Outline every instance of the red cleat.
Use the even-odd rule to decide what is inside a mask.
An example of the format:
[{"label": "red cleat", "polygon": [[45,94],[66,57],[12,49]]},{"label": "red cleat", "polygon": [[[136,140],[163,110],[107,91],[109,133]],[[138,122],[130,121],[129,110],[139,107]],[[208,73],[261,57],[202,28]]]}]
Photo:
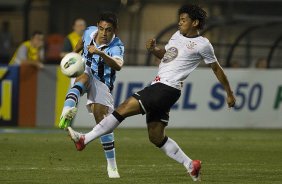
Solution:
[{"label": "red cleat", "polygon": [[70,127],[67,128],[68,130],[69,135],[75,144],[76,148],[78,151],[82,151],[86,146],[84,143],[85,137],[84,135],[80,133],[75,131]]},{"label": "red cleat", "polygon": [[199,160],[193,160],[192,162],[193,168],[194,169],[190,172],[189,173],[189,174],[193,180],[194,181],[199,181],[201,180],[200,177],[201,161]]}]

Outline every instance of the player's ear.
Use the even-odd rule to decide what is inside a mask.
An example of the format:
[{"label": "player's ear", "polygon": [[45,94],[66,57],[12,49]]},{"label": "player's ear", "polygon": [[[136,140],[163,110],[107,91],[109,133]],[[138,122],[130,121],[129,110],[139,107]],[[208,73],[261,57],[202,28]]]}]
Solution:
[{"label": "player's ear", "polygon": [[197,27],[199,24],[199,20],[197,19],[195,20],[193,20],[192,25],[193,27]]}]

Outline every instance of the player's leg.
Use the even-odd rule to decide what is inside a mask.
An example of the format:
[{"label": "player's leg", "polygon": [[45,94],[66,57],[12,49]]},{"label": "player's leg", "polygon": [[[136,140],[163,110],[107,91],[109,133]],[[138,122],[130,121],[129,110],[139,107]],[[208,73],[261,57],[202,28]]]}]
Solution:
[{"label": "player's leg", "polygon": [[86,134],[85,135],[85,144],[86,144],[101,136],[102,135],[112,132],[124,119],[130,116],[131,116],[142,113],[138,102],[135,98],[131,97],[128,99],[119,106],[117,108],[113,113],[106,117],[98,124],[94,127],[92,131]]},{"label": "player's leg", "polygon": [[89,132],[85,134],[81,134],[75,131],[70,127],[68,127],[68,130],[70,135],[72,139],[75,143],[77,150],[81,151],[85,148],[86,144],[87,144],[92,141],[103,135],[113,132],[114,129],[127,117],[142,113],[141,108],[137,99],[133,97],[130,97],[119,106],[118,107],[114,112],[106,117]]},{"label": "player's leg", "polygon": [[87,74],[85,73],[78,77],[77,77],[73,85],[69,90],[66,96],[63,109],[62,112],[59,125],[59,128],[65,129],[66,128],[70,125],[72,119],[73,119],[75,115],[77,110],[76,107],[79,101],[80,97],[81,96],[85,93],[86,89],[86,87],[88,84],[89,78]]},{"label": "player's leg", "polygon": [[[124,119],[124,118],[138,114],[142,113],[143,114],[147,112],[150,107],[150,102],[152,99],[153,101],[157,94],[158,96],[158,91],[156,92],[153,90],[157,87],[156,86],[152,87],[153,86],[147,87],[140,91],[134,94],[120,105],[117,108],[112,114],[106,117],[98,124],[93,128],[93,130],[88,133],[84,135],[79,134],[76,132],[71,129],[73,128],[68,128],[69,131],[72,138],[75,143],[78,150],[80,150],[84,149],[85,145],[102,135],[112,132]],[[155,93],[155,95],[151,94]]]},{"label": "player's leg", "polygon": [[[137,103],[135,99],[125,101],[121,106],[117,108],[116,112],[112,112],[114,111],[114,101],[108,87],[103,83],[93,78],[91,86],[89,87],[88,96],[88,100],[87,104],[98,104],[95,106],[100,107],[102,106],[98,106],[97,105],[101,104],[108,107],[108,111],[106,112],[101,113],[99,112],[99,108],[91,109],[89,110],[94,113],[94,110],[98,110],[95,114],[96,122],[100,122],[97,126],[97,128],[101,126],[98,126],[101,122],[106,116],[106,114],[109,121],[109,122],[113,121],[117,121],[118,123],[117,125],[113,123],[114,127],[115,125],[117,126],[122,120],[128,116],[129,115],[125,113],[127,112],[129,113],[133,112],[134,113],[139,110],[138,101]],[[85,139],[86,137],[85,141],[88,143],[88,135],[91,139],[89,141],[92,141],[92,136],[96,135],[93,132],[89,134],[87,134],[86,133]],[[114,130],[112,128],[110,131],[105,133],[110,133]],[[120,110],[125,114],[121,114],[121,112],[117,112]]]},{"label": "player's leg", "polygon": [[199,173],[201,166],[201,162],[197,160],[193,161],[188,157],[174,140],[170,138],[165,135],[165,128],[166,124],[164,122],[158,121],[150,121],[152,122],[148,122],[147,126],[148,128],[149,140],[155,145],[159,148],[168,156],[183,165],[191,176],[194,181],[196,181],[200,180],[200,176]]},{"label": "player's leg", "polygon": [[184,153],[175,141],[165,135],[165,127],[166,125],[162,122],[148,122],[147,126],[148,130],[149,139],[152,143],[158,147],[163,151],[170,157],[180,163],[184,165],[184,166],[188,171],[192,160]]},{"label": "player's leg", "polygon": [[156,86],[154,94],[158,95],[151,101],[150,106],[152,107],[151,110],[146,113],[148,132],[150,141],[158,147],[168,156],[183,165],[191,176],[194,181],[199,180],[199,173],[201,166],[199,160],[193,161],[186,155],[175,141],[165,135],[165,128],[169,121],[169,113],[170,109],[175,102],[179,99],[180,95],[180,91],[171,87],[161,84]]},{"label": "player's leg", "polygon": [[[105,155],[107,162],[107,169],[109,178],[120,178],[120,176],[118,172],[116,161],[116,157],[114,139],[114,132],[112,132],[101,136],[100,139],[102,145],[105,153]],[[101,104],[96,103],[92,103],[94,104],[91,104],[91,111],[92,111],[95,118],[97,124],[101,122],[105,116],[109,115],[109,107]]]}]

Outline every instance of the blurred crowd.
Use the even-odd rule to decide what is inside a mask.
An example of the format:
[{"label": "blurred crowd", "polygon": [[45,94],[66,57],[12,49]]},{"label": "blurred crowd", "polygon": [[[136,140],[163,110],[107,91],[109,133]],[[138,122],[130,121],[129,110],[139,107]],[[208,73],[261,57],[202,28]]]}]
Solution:
[{"label": "blurred crowd", "polygon": [[[267,63],[267,59],[263,57],[261,57],[257,58],[253,63],[251,63],[249,68],[263,69],[267,69],[268,68]],[[246,68],[246,66],[245,66],[238,60],[233,60],[230,65],[231,68]]]},{"label": "blurred crowd", "polygon": [[[85,20],[81,18],[78,18],[73,21],[72,29],[68,35],[55,34],[57,33],[46,35],[40,31],[34,31],[31,36],[29,40],[24,40],[21,44],[16,45],[13,40],[13,35],[11,34],[9,21],[2,21],[0,29],[0,64],[8,64],[12,65],[29,64],[40,68],[44,67],[44,63],[49,64],[59,64],[60,60],[66,53],[71,52],[74,48],[76,43],[83,34],[85,28],[87,24]],[[248,66],[245,66],[241,61],[237,60],[233,60],[230,64],[230,68],[251,68],[264,69],[268,68],[267,59],[263,57],[259,57]],[[152,64],[156,65],[160,62],[159,60]]]},{"label": "blurred crowd", "polygon": [[17,45],[13,41],[13,36],[10,31],[10,25],[8,21],[3,21],[1,25],[0,40],[0,64],[11,65],[22,65],[22,64],[34,66],[38,68],[43,68],[45,63],[50,64],[58,64],[63,56],[73,50],[76,44],[83,34],[86,27],[86,22],[83,18],[79,18],[73,21],[72,31],[68,35],[54,34],[46,35],[42,32],[38,30],[35,31],[31,34],[30,39],[24,41]]},{"label": "blurred crowd", "polygon": [[13,51],[14,44],[13,41],[13,37],[10,31],[10,23],[7,21],[3,21],[0,26],[0,57],[1,63],[8,63],[9,60]]}]

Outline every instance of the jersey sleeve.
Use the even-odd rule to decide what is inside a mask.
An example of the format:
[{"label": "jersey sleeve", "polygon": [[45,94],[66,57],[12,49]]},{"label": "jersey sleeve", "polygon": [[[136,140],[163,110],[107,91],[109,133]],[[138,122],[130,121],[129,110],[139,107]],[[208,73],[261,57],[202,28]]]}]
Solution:
[{"label": "jersey sleeve", "polygon": [[111,57],[117,58],[123,61],[124,50],[124,46],[120,45],[121,46],[115,46],[111,49],[110,53]]},{"label": "jersey sleeve", "polygon": [[23,45],[21,45],[18,50],[16,58],[16,63],[19,64],[24,60],[28,59],[27,58],[27,47]]},{"label": "jersey sleeve", "polygon": [[208,43],[207,43],[201,48],[199,52],[205,63],[208,64],[215,62],[217,62],[217,59],[214,53],[214,51],[213,47],[209,41]]},{"label": "jersey sleeve", "polygon": [[166,51],[169,47],[170,42],[171,44],[171,40],[176,40],[180,33],[178,32],[180,31],[178,31],[174,33],[171,37],[167,44],[165,45],[165,49]]}]

